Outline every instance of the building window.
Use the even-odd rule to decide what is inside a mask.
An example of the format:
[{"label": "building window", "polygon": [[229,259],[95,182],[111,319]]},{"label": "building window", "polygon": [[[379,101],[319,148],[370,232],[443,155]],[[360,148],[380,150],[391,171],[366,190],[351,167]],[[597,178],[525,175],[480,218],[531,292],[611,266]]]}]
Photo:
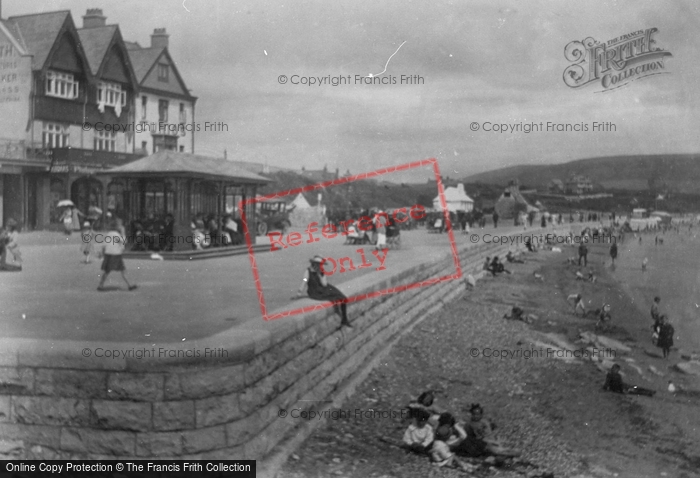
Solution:
[{"label": "building window", "polygon": [[95,131],[94,146],[94,150],[99,151],[112,151],[112,152],[116,150],[116,143],[117,133],[110,131],[106,131]]},{"label": "building window", "polygon": [[63,125],[55,123],[43,123],[43,130],[42,139],[44,148],[63,148],[69,146],[69,135],[68,128]]},{"label": "building window", "polygon": [[148,101],[147,96],[142,96],[141,101],[142,104],[141,119],[145,121],[147,118],[147,105]]},{"label": "building window", "polygon": [[180,145],[179,147],[179,151],[182,152],[184,152],[184,145]]},{"label": "building window", "polygon": [[160,151],[178,151],[177,137],[161,135],[153,135],[153,152],[156,153]]},{"label": "building window", "polygon": [[179,122],[182,123],[186,123],[186,116],[185,105],[184,103],[180,103],[179,108]]},{"label": "building window", "polygon": [[142,144],[141,149],[145,152],[147,152],[147,141],[142,141]]},{"label": "building window", "polygon": [[165,124],[168,120],[168,108],[169,104],[167,100],[159,100],[159,122],[164,122]]},{"label": "building window", "polygon": [[114,83],[100,82],[98,86],[98,95],[97,97],[98,103],[114,107],[120,106],[122,107],[126,106],[126,91],[123,91],[121,84]]},{"label": "building window", "polygon": [[168,82],[169,80],[169,66],[166,64],[159,64],[158,67],[158,81],[164,82]]},{"label": "building window", "polygon": [[75,99],[78,97],[79,87],[79,82],[75,80],[72,74],[61,73],[49,71],[46,78],[46,86],[45,91],[46,95],[56,97],[68,99]]}]

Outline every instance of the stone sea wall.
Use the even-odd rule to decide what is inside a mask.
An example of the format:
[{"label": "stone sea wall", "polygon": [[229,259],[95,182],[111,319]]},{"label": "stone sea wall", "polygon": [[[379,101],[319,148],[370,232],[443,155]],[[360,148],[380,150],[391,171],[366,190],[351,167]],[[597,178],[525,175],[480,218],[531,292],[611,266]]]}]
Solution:
[{"label": "stone sea wall", "polygon": [[[364,300],[348,305],[354,328],[338,330],[339,321],[330,308],[279,320],[285,323],[271,332],[239,334],[232,330],[198,342],[198,347],[226,347],[229,353],[226,360],[153,361],[129,359],[85,361],[80,349],[94,344],[20,340],[2,341],[0,356],[0,456],[4,459],[234,459],[262,459],[303,424],[304,420],[281,416],[280,410],[309,409],[330,398],[377,353],[415,321],[461,295],[466,288],[464,277]],[[348,295],[367,293],[402,284],[411,284],[456,272],[452,256],[446,253],[443,258],[408,267],[373,282],[369,275],[342,285]],[[458,250],[463,274],[479,274],[486,255],[505,254],[509,246],[482,244],[465,246]],[[145,344],[123,344],[119,347],[141,347]]]}]

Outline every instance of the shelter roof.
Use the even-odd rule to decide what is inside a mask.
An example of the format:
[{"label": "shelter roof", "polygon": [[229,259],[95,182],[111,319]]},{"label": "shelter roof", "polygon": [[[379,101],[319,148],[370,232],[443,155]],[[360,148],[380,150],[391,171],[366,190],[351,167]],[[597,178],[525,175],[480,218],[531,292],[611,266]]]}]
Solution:
[{"label": "shelter roof", "polygon": [[185,177],[251,184],[265,184],[272,181],[270,179],[239,167],[224,159],[172,151],[161,151],[154,154],[135,161],[128,164],[107,170],[103,173],[117,176],[146,177]]}]

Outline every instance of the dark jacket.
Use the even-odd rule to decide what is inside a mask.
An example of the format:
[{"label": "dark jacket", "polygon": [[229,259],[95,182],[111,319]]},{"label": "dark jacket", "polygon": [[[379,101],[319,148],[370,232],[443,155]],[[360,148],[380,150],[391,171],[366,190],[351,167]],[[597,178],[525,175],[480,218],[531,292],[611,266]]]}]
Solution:
[{"label": "dark jacket", "polygon": [[621,376],[619,372],[612,370],[608,372],[603,389],[609,391],[619,393],[624,393],[624,384]]}]

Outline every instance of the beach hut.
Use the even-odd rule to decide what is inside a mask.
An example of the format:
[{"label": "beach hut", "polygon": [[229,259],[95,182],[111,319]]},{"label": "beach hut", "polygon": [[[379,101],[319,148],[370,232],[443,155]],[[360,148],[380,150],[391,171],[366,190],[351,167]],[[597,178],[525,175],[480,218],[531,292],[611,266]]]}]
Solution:
[{"label": "beach hut", "polygon": [[497,201],[495,205],[495,210],[502,219],[515,219],[516,224],[523,224],[522,216],[527,217],[528,211],[538,210],[529,204],[520,192],[517,180],[512,180]]},{"label": "beach hut", "polygon": [[[447,205],[447,209],[451,212],[459,212],[457,211],[469,212],[473,210],[474,206],[474,201],[465,193],[464,184],[460,183],[455,187],[447,187],[444,192]],[[442,209],[439,195],[433,199],[433,206],[437,211]]]}]

